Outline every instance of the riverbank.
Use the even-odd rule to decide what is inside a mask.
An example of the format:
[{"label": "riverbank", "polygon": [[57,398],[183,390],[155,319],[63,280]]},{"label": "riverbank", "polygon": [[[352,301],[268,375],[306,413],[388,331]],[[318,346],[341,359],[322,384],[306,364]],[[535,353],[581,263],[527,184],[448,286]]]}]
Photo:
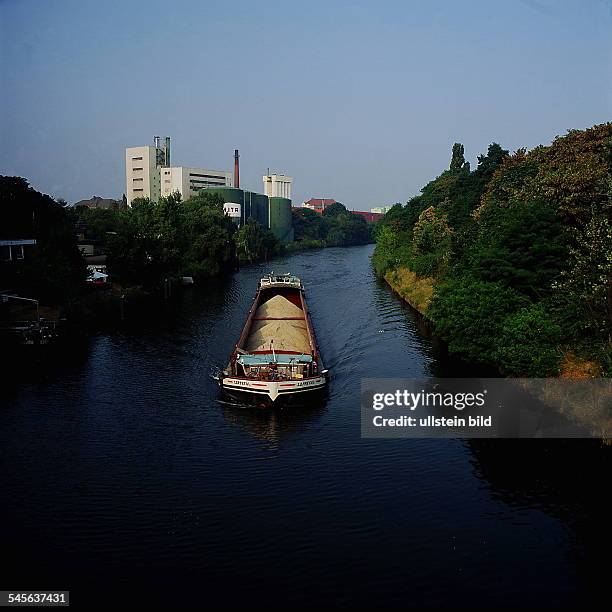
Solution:
[{"label": "riverbank", "polygon": [[412,307],[429,320],[427,316],[427,310],[434,292],[435,284],[435,280],[430,277],[419,278],[415,272],[405,267],[401,267],[397,269],[389,271],[384,274],[384,279],[395,293],[396,293]]},{"label": "riverbank", "polygon": [[[413,271],[405,267],[386,272],[382,277],[393,291],[407,303],[429,321],[433,322],[427,312],[436,287],[436,280],[431,277],[420,277]],[[564,346],[558,372],[554,377],[580,379],[602,377],[601,366],[596,361],[580,356],[577,350]]]},{"label": "riverbank", "polygon": [[[553,381],[563,379],[575,379],[580,380],[600,378],[602,374],[600,366],[594,361],[581,357],[574,351],[566,348],[561,359],[558,374],[549,378],[550,382],[543,381],[537,396],[545,404],[552,408],[563,407],[559,411],[597,436],[612,430],[612,419],[609,408],[609,402],[600,394],[594,394],[585,401],[584,396],[574,397],[559,397],[559,386]],[[431,319],[427,313],[435,288],[436,280],[430,277],[419,278],[415,272],[404,266],[384,273],[384,280],[395,293],[431,323]],[[499,365],[496,370],[501,374]]]}]

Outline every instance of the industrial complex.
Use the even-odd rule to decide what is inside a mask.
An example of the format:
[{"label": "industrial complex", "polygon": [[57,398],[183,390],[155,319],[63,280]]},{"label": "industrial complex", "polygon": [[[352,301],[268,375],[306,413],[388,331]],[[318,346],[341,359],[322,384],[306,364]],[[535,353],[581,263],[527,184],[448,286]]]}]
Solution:
[{"label": "industrial complex", "polygon": [[240,189],[239,158],[238,149],[234,153],[234,172],[171,165],[170,148],[170,138],[155,136],[153,145],[127,148],[125,152],[126,182],[126,195],[128,207],[135,199],[146,197],[154,201],[178,192],[184,201],[194,196],[202,189],[218,194],[224,199],[224,210],[237,224],[242,225],[252,218],[258,221],[262,226],[271,230],[278,239],[284,242],[293,242],[291,197],[292,177],[281,174],[268,174],[263,176],[264,194]]},{"label": "industrial complex", "polygon": [[[233,171],[171,165],[170,137],[155,136],[153,144],[127,148],[125,152],[126,184],[126,200],[129,207],[136,198],[149,198],[153,202],[177,192],[184,201],[194,196],[203,189],[223,197],[225,213],[239,225],[243,225],[250,219],[255,219],[264,227],[270,229],[280,241],[291,242],[294,238],[292,222],[292,192],[293,178],[284,174],[269,172],[263,176],[263,194],[240,188],[239,150],[234,150],[234,167]],[[301,205],[320,214],[337,201],[331,198],[312,198]],[[350,211],[370,222],[377,222],[386,211],[387,207],[374,209],[370,212]]]}]

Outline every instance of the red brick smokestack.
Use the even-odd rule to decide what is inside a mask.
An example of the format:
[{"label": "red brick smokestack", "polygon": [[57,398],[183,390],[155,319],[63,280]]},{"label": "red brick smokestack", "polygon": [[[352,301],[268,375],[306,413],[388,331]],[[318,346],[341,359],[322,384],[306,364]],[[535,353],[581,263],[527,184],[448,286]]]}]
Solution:
[{"label": "red brick smokestack", "polygon": [[239,153],[238,149],[236,149],[234,155],[234,185],[235,189],[240,187],[239,174]]}]

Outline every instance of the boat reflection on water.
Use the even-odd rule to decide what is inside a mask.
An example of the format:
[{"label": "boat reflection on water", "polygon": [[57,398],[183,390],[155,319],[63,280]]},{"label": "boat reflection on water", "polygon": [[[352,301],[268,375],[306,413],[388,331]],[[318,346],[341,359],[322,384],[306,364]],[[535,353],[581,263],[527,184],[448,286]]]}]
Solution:
[{"label": "boat reflection on water", "polygon": [[316,401],[293,406],[289,409],[259,409],[250,404],[241,403],[227,399],[221,399],[217,400],[223,411],[225,419],[234,426],[244,431],[258,439],[272,443],[276,443],[283,439],[308,430],[322,418],[326,408],[327,396]]}]

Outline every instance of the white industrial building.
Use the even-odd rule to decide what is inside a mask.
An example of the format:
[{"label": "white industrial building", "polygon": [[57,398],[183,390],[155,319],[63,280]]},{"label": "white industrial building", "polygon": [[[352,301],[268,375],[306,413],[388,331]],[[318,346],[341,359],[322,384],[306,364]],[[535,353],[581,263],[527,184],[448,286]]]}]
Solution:
[{"label": "white industrial building", "polygon": [[126,151],[126,195],[128,206],[131,206],[132,201],[137,198],[147,197],[154,201],[158,201],[160,194],[160,176],[159,169],[157,165],[157,148],[153,146],[129,147]]},{"label": "white industrial building", "polygon": [[264,190],[264,194],[269,197],[279,197],[291,199],[291,192],[293,179],[292,177],[280,174],[269,174],[263,176]]},{"label": "white industrial building", "polygon": [[232,175],[231,172],[182,167],[160,167],[161,189],[161,196],[164,197],[176,192],[179,192],[184,200],[196,195],[199,190],[210,187],[229,186],[233,185]]},{"label": "white industrial building", "polygon": [[127,203],[130,207],[134,199],[146,197],[154,201],[178,191],[184,201],[195,195],[200,189],[213,186],[233,186],[232,172],[193,168],[170,166],[170,138],[166,137],[162,146],[161,137],[155,137],[153,146],[130,147],[126,149],[126,193]]}]

